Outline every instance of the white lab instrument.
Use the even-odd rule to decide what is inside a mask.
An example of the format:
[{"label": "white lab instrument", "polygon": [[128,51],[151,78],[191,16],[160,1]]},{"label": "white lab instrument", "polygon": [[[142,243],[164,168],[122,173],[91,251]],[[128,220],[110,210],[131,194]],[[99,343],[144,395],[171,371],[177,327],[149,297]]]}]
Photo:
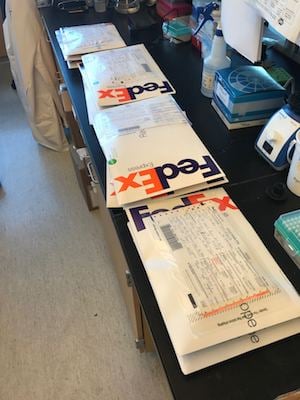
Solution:
[{"label": "white lab instrument", "polygon": [[294,139],[296,134],[300,129],[300,115],[299,94],[294,94],[289,97],[288,104],[275,113],[268,123],[261,132],[255,145],[256,149],[272,166],[275,170],[282,170],[288,167],[288,160],[287,156],[290,143]]},{"label": "white lab instrument", "polygon": [[294,150],[288,175],[287,181],[287,185],[291,192],[293,192],[295,195],[300,196],[300,130],[299,130],[296,135],[295,139],[291,141],[288,151],[288,159],[290,162],[290,153],[293,147],[295,147]]}]

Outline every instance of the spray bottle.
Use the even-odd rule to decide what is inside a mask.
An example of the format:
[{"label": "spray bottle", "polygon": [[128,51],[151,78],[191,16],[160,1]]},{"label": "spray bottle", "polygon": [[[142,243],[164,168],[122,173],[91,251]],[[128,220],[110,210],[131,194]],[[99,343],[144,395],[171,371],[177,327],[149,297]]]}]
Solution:
[{"label": "spray bottle", "polygon": [[203,64],[202,80],[201,91],[204,96],[212,98],[213,94],[214,83],[215,75],[216,71],[221,69],[230,67],[231,63],[230,58],[226,56],[226,42],[225,42],[220,24],[219,24],[216,31],[215,35],[213,39],[212,48],[210,54],[204,59]]}]

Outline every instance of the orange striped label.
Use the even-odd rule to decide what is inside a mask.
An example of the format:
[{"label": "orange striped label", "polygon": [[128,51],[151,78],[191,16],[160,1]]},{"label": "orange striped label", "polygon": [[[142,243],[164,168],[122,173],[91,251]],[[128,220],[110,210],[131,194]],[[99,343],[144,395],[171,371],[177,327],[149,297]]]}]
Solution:
[{"label": "orange striped label", "polygon": [[204,317],[208,317],[213,316],[219,313],[226,311],[243,303],[246,302],[250,301],[254,299],[262,297],[268,294],[270,294],[270,291],[269,290],[265,290],[265,291],[257,293],[229,304],[227,304],[211,311],[202,313],[203,318]]}]

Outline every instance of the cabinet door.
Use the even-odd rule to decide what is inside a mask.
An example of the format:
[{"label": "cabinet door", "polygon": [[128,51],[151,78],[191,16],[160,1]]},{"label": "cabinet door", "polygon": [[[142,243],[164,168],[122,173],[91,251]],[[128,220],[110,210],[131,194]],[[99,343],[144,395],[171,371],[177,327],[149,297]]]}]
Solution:
[{"label": "cabinet door", "polygon": [[62,81],[61,75],[58,70],[58,81],[62,83],[59,84],[59,92],[62,102],[63,108],[65,112],[66,120],[68,131],[67,139],[70,144],[75,146],[77,148],[81,148],[86,146],[81,135],[77,120],[76,115],[74,110],[67,90],[65,85]]},{"label": "cabinet door", "polygon": [[142,352],[145,351],[153,351],[153,342],[151,337],[149,328],[141,307],[136,290],[135,289],[125,257],[116,232],[109,212],[106,206],[104,197],[101,191],[99,191],[99,205],[102,221],[105,229],[107,241],[115,268],[120,287],[128,312],[135,338],[136,347]]},{"label": "cabinet door", "polygon": [[90,171],[89,170],[88,165],[91,161],[86,148],[82,148],[78,149],[74,146],[70,145],[69,150],[70,148],[70,153],[76,175],[78,184],[80,188],[88,208],[91,211],[99,207],[98,202],[98,197],[96,191],[97,190],[92,180]]}]

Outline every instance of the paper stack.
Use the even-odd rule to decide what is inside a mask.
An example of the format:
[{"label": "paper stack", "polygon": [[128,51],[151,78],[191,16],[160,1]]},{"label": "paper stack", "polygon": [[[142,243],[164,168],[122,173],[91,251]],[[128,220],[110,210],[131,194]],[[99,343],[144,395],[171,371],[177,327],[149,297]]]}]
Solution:
[{"label": "paper stack", "polygon": [[184,374],[188,374],[216,363],[300,332],[300,299],[298,294],[269,253],[253,229],[223,189],[217,188],[173,199],[159,200],[126,208],[130,229],[154,292],[181,368]]},{"label": "paper stack", "polygon": [[98,24],[66,27],[63,27],[56,31],[56,36],[64,57],[67,63],[69,68],[77,68],[83,55],[86,54],[116,48],[125,47],[126,45],[114,25],[110,23],[102,23]]},{"label": "paper stack", "polygon": [[108,206],[119,206],[171,193],[176,195],[210,187],[227,181],[224,173],[194,131],[183,113],[171,96],[161,96],[155,98],[104,110],[96,115],[94,123],[96,134],[107,160],[107,168],[113,185],[107,185],[108,189],[107,198]]},{"label": "paper stack", "polygon": [[120,49],[94,53],[83,57],[83,62],[79,67],[82,77],[86,100],[88,115],[90,124],[94,125],[95,116],[103,109],[116,105],[120,105],[158,96],[175,93],[174,89],[146,49],[143,45],[136,45]]},{"label": "paper stack", "polygon": [[100,106],[110,106],[123,104],[167,94],[176,93],[170,82],[166,78],[144,46],[141,44],[117,49],[89,54],[82,57],[83,65],[87,83],[96,103]]},{"label": "paper stack", "polygon": [[[107,206],[112,207],[125,207],[129,222],[129,228],[136,245],[155,295],[183,373],[187,374],[299,332],[300,328],[300,301],[297,293],[266,249],[250,225],[223,189],[207,189],[227,182],[226,176],[194,131],[185,115],[171,96],[164,96],[176,92],[143,45],[132,46],[87,54],[82,57],[83,65],[79,68],[82,74],[90,122],[93,126],[107,161]],[[63,29],[58,35],[66,58],[80,54],[70,51],[72,41]]]}]

